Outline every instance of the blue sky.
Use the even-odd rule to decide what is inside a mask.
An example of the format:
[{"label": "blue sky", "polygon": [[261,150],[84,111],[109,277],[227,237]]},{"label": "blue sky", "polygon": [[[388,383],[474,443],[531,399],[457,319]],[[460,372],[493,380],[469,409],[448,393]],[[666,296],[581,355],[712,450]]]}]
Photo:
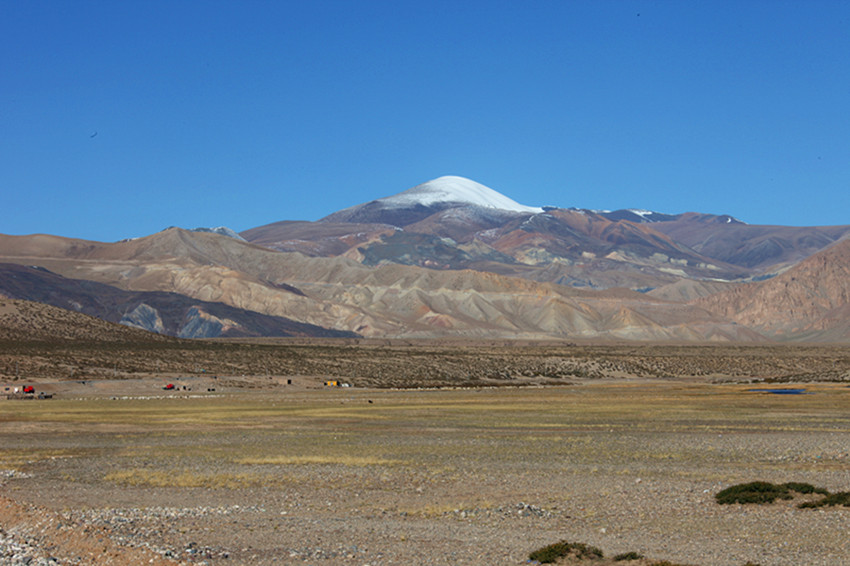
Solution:
[{"label": "blue sky", "polygon": [[671,213],[690,211],[727,213],[754,224],[828,225],[850,223],[850,2],[716,1],[428,1],[114,2],[0,0],[0,234],[46,233],[106,241],[146,235],[172,225],[187,227],[226,225],[238,231],[284,219],[314,220],[342,208],[396,193],[447,173],[469,177],[527,205],[617,209],[636,207]]}]

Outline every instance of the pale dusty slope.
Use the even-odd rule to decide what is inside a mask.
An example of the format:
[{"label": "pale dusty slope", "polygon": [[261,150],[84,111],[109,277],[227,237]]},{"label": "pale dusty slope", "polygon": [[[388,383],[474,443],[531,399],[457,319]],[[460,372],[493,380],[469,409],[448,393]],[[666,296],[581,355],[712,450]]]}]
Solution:
[{"label": "pale dusty slope", "polygon": [[[171,229],[145,238],[112,244],[66,240],[54,237],[0,237],[0,256],[4,261],[40,265],[68,277],[93,280],[135,290],[164,290],[331,328],[354,331],[367,336],[429,336],[438,335],[510,337],[605,337],[650,340],[759,340],[760,336],[698,307],[661,300],[628,291],[593,292],[470,270],[429,270],[411,266],[391,265],[369,267],[345,258],[309,258],[300,254],[278,252],[214,234]],[[294,294],[285,284],[303,292]]]}]

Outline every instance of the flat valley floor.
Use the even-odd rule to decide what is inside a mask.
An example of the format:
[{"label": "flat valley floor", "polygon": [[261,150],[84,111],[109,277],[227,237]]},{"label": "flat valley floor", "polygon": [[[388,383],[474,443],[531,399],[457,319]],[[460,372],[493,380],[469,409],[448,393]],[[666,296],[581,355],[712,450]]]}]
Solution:
[{"label": "flat valley floor", "polygon": [[850,565],[850,507],[797,509],[800,499],[759,506],[717,505],[713,495],[729,485],[757,480],[812,483],[834,492],[850,490],[850,389],[846,383],[781,384],[806,389],[801,395],[783,395],[751,390],[767,386],[675,380],[620,379],[575,380],[571,385],[541,387],[409,390],[323,387],[319,379],[297,378],[288,386],[284,377],[224,385],[204,376],[179,380],[175,391],[163,391],[161,378],[36,383],[38,389],[55,393],[49,400],[0,400],[0,536],[11,564],[14,552],[59,564],[187,563],[216,565],[516,565],[526,563],[530,551],[561,540],[591,544],[610,556],[631,551],[654,559],[694,565]]}]

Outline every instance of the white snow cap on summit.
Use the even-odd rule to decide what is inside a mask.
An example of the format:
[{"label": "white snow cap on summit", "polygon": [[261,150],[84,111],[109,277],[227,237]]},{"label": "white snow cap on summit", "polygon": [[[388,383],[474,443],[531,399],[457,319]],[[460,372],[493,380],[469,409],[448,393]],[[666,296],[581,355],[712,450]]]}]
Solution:
[{"label": "white snow cap on summit", "polygon": [[412,188],[393,196],[377,199],[380,203],[390,206],[408,206],[419,204],[426,206],[439,202],[465,203],[489,208],[528,213],[543,213],[543,208],[522,205],[496,191],[469,179],[457,176],[443,176]]}]

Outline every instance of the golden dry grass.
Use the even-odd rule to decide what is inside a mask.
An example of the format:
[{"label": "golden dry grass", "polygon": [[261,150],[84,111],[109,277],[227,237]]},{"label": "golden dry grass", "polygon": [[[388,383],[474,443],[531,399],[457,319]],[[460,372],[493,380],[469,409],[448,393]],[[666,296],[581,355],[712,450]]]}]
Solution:
[{"label": "golden dry grass", "polygon": [[[580,464],[583,473],[594,474],[604,469],[620,475],[639,474],[656,465],[664,465],[672,476],[727,479],[715,471],[719,464],[733,469],[739,459],[766,472],[839,471],[847,463],[841,454],[810,452],[804,447],[766,449],[759,455],[724,451],[710,441],[712,435],[813,434],[846,433],[850,388],[835,384],[809,385],[812,395],[780,396],[749,392],[749,386],[663,383],[600,382],[585,386],[559,388],[411,391],[313,391],[213,398],[155,399],[117,401],[98,399],[36,403],[5,403],[0,436],[16,430],[44,436],[37,444],[16,440],[0,451],[0,468],[22,470],[55,456],[108,457],[115,463],[104,479],[123,485],[203,487],[230,489],[290,482],[309,484],[315,480],[297,468],[326,467],[404,470],[425,482],[456,480],[460,466],[486,467],[496,458],[506,466],[531,466],[540,473]],[[95,434],[115,439],[108,449],[66,447],[55,431],[72,438]],[[353,485],[364,479],[340,473],[339,481]],[[209,472],[211,464],[222,469]]]},{"label": "golden dry grass", "polygon": [[58,458],[80,457],[81,453],[68,450],[58,449],[40,449],[36,447],[27,449],[0,449],[0,470],[12,470],[21,471],[26,467],[41,461]]},{"label": "golden dry grass", "polygon": [[392,466],[402,464],[400,460],[349,455],[305,455],[295,456],[279,455],[277,456],[245,457],[236,459],[236,463],[250,465],[275,465],[279,466],[302,465],[336,465],[357,467],[370,466]]},{"label": "golden dry grass", "polygon": [[238,489],[250,487],[274,485],[281,485],[280,479],[261,474],[241,473],[200,473],[187,470],[163,470],[134,468],[136,469],[121,470],[109,473],[104,476],[105,481],[127,486],[200,488],[221,489]]}]

